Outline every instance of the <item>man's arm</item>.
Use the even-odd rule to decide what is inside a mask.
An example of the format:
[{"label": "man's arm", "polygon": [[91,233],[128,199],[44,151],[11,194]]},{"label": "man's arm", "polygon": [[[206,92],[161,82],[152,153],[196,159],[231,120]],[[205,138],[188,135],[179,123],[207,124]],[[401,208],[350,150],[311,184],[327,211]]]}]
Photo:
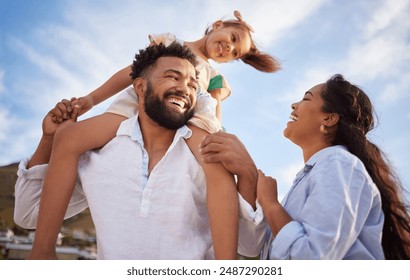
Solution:
[{"label": "man's arm", "polygon": [[[18,177],[15,186],[15,196],[14,219],[17,224],[24,228],[34,229],[36,227],[40,202],[40,198],[42,190],[43,179],[47,170],[48,164],[50,158],[55,132],[61,124],[66,118],[61,116],[65,113],[67,113],[66,109],[70,107],[71,101],[64,100],[56,104],[56,107],[49,111],[43,120],[42,127],[42,136],[36,150],[31,158],[22,161],[19,166],[18,173]],[[72,204],[76,206],[68,209],[65,218],[71,217],[85,209],[87,205],[86,199],[81,192],[75,191],[71,200]],[[74,121],[78,113],[78,108],[71,108],[68,116]]]},{"label": "man's arm", "polygon": [[78,113],[78,107],[71,108],[71,102],[74,101],[72,98],[72,101],[64,100],[58,102],[56,106],[51,110],[47,114],[43,120],[42,127],[42,136],[36,150],[31,158],[27,164],[27,169],[33,166],[44,164],[48,164],[50,157],[55,133],[58,127],[65,121],[69,119],[76,121]]}]

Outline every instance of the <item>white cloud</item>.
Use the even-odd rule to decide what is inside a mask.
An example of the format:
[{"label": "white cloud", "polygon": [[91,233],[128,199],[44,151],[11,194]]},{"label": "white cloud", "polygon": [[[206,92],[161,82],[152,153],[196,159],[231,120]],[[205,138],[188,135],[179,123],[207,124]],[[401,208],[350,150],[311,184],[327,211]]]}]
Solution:
[{"label": "white cloud", "polygon": [[381,92],[379,96],[380,101],[384,103],[385,105],[395,103],[405,98],[410,98],[410,72],[406,73],[403,73],[401,76],[397,77],[397,81],[392,81],[386,84],[381,90]]},{"label": "white cloud", "polygon": [[403,84],[402,77],[407,76],[410,59],[410,46],[408,43],[408,35],[410,31],[410,19],[407,14],[410,9],[410,1],[406,0],[396,1],[391,1],[385,0],[375,6],[377,8],[369,14],[372,16],[364,24],[363,34],[358,34],[355,44],[353,44],[349,52],[345,63],[349,73],[353,76],[362,81],[368,81],[383,78],[392,80]]},{"label": "white cloud", "polygon": [[249,21],[255,30],[255,37],[260,44],[265,47],[273,43],[277,43],[279,39],[287,33],[292,28],[303,22],[307,18],[313,14],[327,2],[326,0],[322,0],[304,1],[305,0],[291,1],[284,0],[282,1],[254,1],[251,5],[250,12],[246,12],[249,16]]},{"label": "white cloud", "polygon": [[402,24],[403,22],[402,20],[408,21],[408,12],[410,9],[410,1],[406,0],[397,0],[395,1],[385,0],[377,4],[377,10],[372,13],[372,17],[366,26],[366,34],[368,37],[372,37],[379,32],[384,30],[390,27],[395,21],[400,20]]},{"label": "white cloud", "polygon": [[403,39],[392,36],[394,34],[383,34],[369,40],[361,44],[356,45],[351,48],[346,60],[346,67],[349,74],[359,80],[365,81],[378,79],[379,78],[393,77],[396,75],[402,75],[401,71],[406,62],[408,63],[410,58],[410,47]]}]

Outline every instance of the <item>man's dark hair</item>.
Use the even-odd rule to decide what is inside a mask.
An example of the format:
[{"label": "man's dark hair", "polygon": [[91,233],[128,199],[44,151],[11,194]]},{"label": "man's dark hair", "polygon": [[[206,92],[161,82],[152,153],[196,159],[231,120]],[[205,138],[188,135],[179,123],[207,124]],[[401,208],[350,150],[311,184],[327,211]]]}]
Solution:
[{"label": "man's dark hair", "polygon": [[164,44],[154,45],[150,46],[145,49],[141,49],[135,56],[132,66],[132,72],[130,75],[133,80],[139,77],[144,77],[149,70],[154,66],[157,60],[161,57],[175,57],[185,59],[189,61],[195,68],[197,64],[196,57],[189,48],[178,43],[175,42],[166,47]]}]

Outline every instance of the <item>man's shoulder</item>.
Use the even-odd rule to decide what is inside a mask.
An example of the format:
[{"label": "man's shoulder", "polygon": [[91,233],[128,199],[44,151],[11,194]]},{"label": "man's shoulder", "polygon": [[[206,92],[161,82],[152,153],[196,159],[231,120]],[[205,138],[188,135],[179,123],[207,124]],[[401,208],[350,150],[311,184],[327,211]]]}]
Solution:
[{"label": "man's shoulder", "polygon": [[133,135],[137,133],[140,134],[140,131],[137,119],[137,115],[133,117],[122,121],[117,131],[116,136],[125,135],[123,136],[128,136],[132,137]]}]

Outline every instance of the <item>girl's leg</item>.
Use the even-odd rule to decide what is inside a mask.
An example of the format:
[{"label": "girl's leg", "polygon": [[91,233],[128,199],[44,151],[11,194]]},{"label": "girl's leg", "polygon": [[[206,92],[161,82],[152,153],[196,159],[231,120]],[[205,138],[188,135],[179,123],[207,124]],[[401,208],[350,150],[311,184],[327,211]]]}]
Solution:
[{"label": "girl's leg", "polygon": [[53,146],[47,173],[44,179],[36,231],[35,238],[32,251],[29,258],[36,259],[56,259],[56,254],[55,249],[57,237],[63,221],[71,196],[75,186],[77,175],[78,162],[80,155],[89,150],[102,147],[115,137],[117,129],[122,121],[126,119],[125,117],[108,113],[107,113],[82,121],[76,123],[69,121],[62,125],[56,133],[53,144]]},{"label": "girl's leg", "polygon": [[213,241],[215,256],[216,259],[237,259],[238,234],[238,196],[235,182],[233,176],[220,164],[214,163],[210,164],[202,162],[199,150],[199,146],[202,140],[208,132],[193,126],[189,126],[193,133],[191,137],[186,141],[189,147],[203,168],[206,176],[207,192],[207,205],[212,237]]}]

